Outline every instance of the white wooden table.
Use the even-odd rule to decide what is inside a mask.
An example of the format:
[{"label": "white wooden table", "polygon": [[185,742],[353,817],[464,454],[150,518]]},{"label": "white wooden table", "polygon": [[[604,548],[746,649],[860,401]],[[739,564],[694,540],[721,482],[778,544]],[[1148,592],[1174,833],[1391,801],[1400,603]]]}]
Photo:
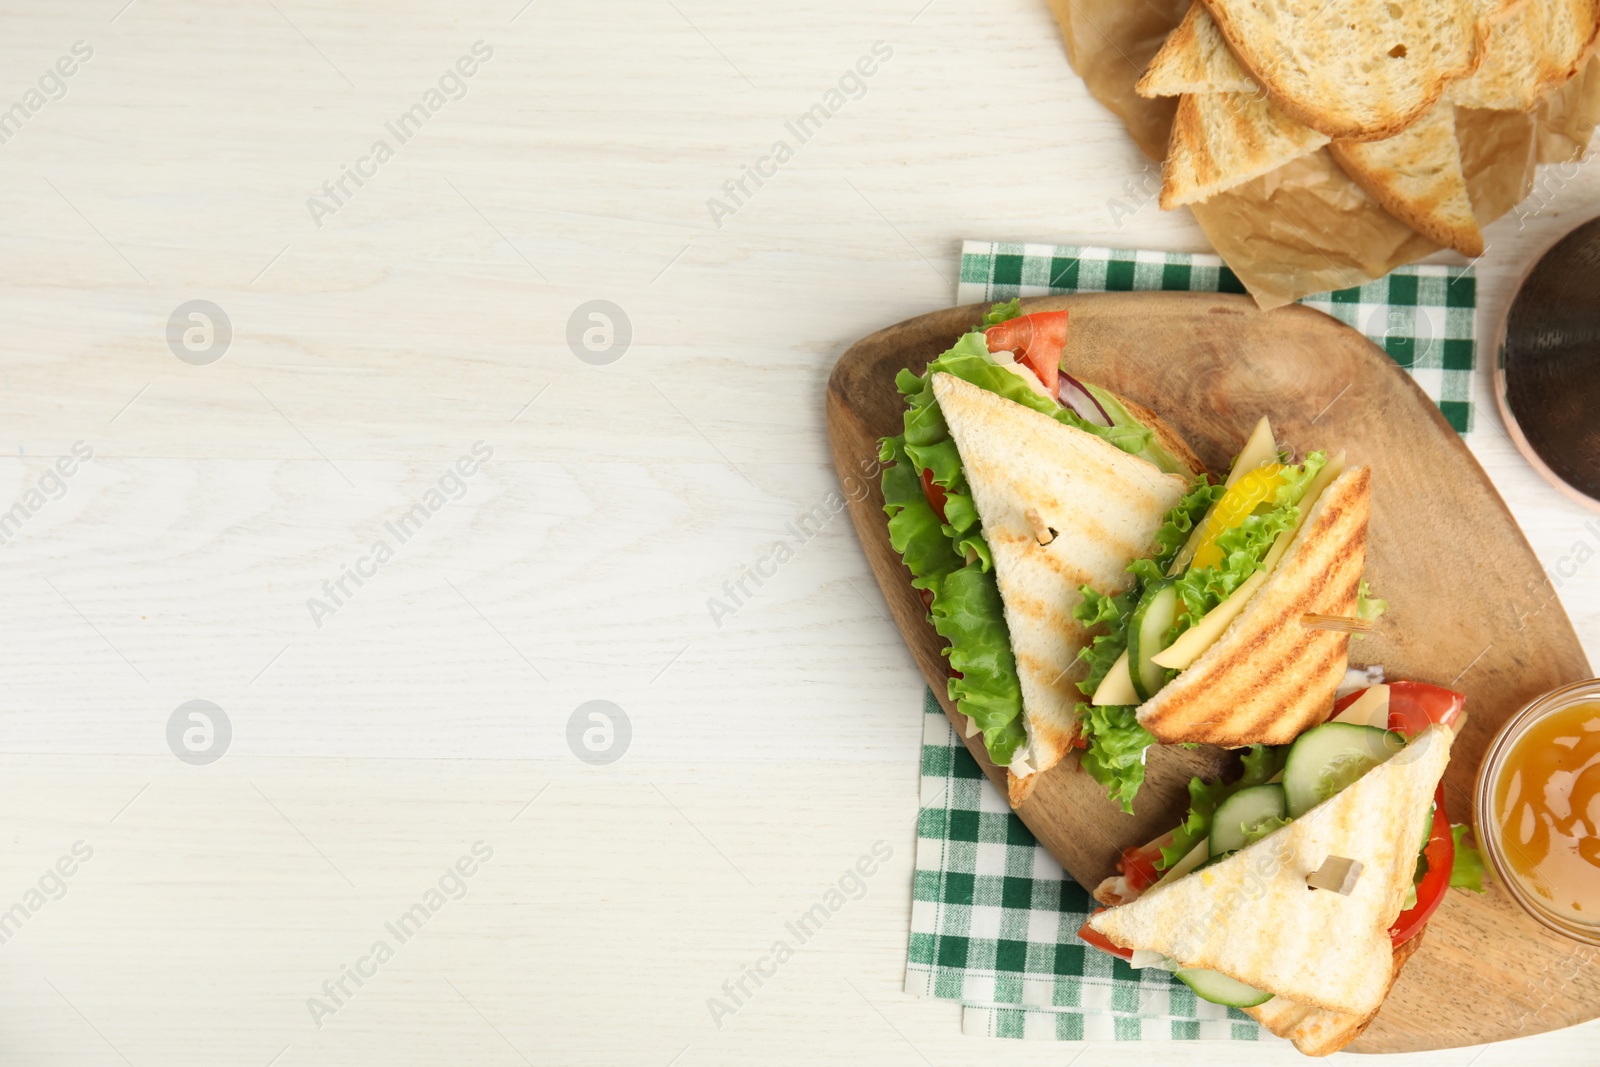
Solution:
[{"label": "white wooden table", "polygon": [[[76,0],[6,6],[0,109],[19,101],[0,148],[0,374],[5,445],[0,590],[9,638],[0,649],[0,910],[0,1024],[0,1062],[22,1064],[431,1064],[1064,1063],[1077,1049],[961,1038],[956,1006],[903,995],[921,687],[842,516],[802,542],[786,528],[834,487],[820,410],[831,362],[860,334],[951,301],[960,238],[1033,239],[1199,250],[1204,240],[1186,213],[1110,211],[1141,158],[1068,69],[1051,19],[1038,0],[811,0],[759,10],[722,0],[478,0],[446,4]],[[1548,566],[1600,549],[1600,524],[1531,475],[1483,406],[1471,442]],[[868,889],[719,1029],[705,1004],[876,841],[893,852]],[[1493,323],[1531,258],[1600,203],[1600,175],[1583,168],[1534,218],[1496,223],[1481,271],[1482,323]],[[1509,1045],[1416,1058],[1429,1063],[1592,1062],[1595,1025]],[[632,736],[617,762],[591,766],[569,749],[568,720],[591,699],[623,708]],[[632,325],[622,358],[597,366],[568,347],[568,317],[589,300],[613,301]],[[223,757],[203,766],[174,756],[168,721],[189,700],[213,701],[232,730]],[[1083,1062],[1289,1062],[1286,1046],[1097,1048]],[[1585,562],[1560,590],[1591,656],[1600,656],[1600,566]],[[706,604],[783,539],[794,553],[732,616],[714,619]],[[787,128],[882,43],[834,115],[802,144]],[[215,331],[168,335],[168,319],[188,300],[213,301],[232,328],[225,352]],[[733,203],[722,190],[749,166],[769,175]],[[427,923],[389,930],[418,902]],[[388,127],[421,102],[403,140]]]}]

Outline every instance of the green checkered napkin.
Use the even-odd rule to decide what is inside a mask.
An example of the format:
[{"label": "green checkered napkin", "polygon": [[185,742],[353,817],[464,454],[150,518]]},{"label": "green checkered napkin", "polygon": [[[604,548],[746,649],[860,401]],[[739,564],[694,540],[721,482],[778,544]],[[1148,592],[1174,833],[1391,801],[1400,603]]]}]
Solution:
[{"label": "green checkered napkin", "polygon": [[1075,934],[1094,904],[1039,843],[984,776],[930,691],[925,696],[920,803],[907,979],[907,992],[963,1003],[963,1032],[983,1036],[1069,1040],[1132,1040],[1259,1039],[1259,1027],[1241,1012],[1203,1001],[1168,973],[1157,969],[1134,970],[1123,961],[1083,944]]},{"label": "green checkered napkin", "polygon": [[[1473,429],[1472,385],[1475,366],[1475,277],[1471,268],[1415,263],[1362,286],[1309,296],[1298,303],[1320,310],[1363,333],[1409,372],[1459,433]],[[1073,292],[1164,290],[1245,293],[1244,287],[1218,256],[1085,247],[967,241],[963,247],[957,301],[964,304]]]}]

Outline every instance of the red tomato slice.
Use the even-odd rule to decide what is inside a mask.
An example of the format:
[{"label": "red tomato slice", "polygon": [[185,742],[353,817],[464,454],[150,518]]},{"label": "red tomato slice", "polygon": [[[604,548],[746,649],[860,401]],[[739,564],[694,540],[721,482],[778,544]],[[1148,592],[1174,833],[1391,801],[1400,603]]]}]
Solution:
[{"label": "red tomato slice", "polygon": [[1155,865],[1161,859],[1160,842],[1149,846],[1132,847],[1124,851],[1118,863],[1118,869],[1123,875],[1130,889],[1135,892],[1141,892],[1155,883],[1161,876]]},{"label": "red tomato slice", "polygon": [[1068,311],[1037,313],[1012,319],[987,329],[985,335],[990,352],[1011,351],[1017,353],[1018,359],[1032,370],[1053,398],[1057,396],[1061,357],[1067,334]]},{"label": "red tomato slice", "polygon": [[1465,698],[1463,694],[1440,687],[1418,682],[1403,681],[1390,683],[1390,715],[1389,728],[1400,732],[1410,738],[1433,724],[1453,725],[1460,717],[1464,709]]},{"label": "red tomato slice", "polygon": [[[1077,932],[1077,936],[1086,943],[1094,947],[1126,960],[1132,961],[1133,950],[1120,947],[1111,942],[1106,936],[1092,929],[1087,922]],[[1096,913],[1105,909],[1096,909]]]},{"label": "red tomato slice", "polygon": [[941,521],[948,522],[945,512],[945,507],[948,498],[945,490],[934,482],[931,468],[924,468],[921,473],[921,479],[925,497]]},{"label": "red tomato slice", "polygon": [[1428,864],[1428,870],[1416,888],[1417,902],[1413,907],[1401,913],[1390,930],[1392,944],[1399,945],[1418,934],[1442,901],[1448,887],[1455,851],[1449,820],[1445,811],[1443,782],[1436,790],[1434,817],[1428,840],[1423,852]]},{"label": "red tomato slice", "polygon": [[[1465,696],[1458,692],[1424,683],[1408,681],[1388,682],[1390,696],[1389,715],[1389,728],[1400,732],[1409,738],[1414,736],[1433,724],[1454,725],[1464,710]],[[1343,712],[1368,690],[1363,689],[1350,694],[1335,703],[1334,716]]]}]

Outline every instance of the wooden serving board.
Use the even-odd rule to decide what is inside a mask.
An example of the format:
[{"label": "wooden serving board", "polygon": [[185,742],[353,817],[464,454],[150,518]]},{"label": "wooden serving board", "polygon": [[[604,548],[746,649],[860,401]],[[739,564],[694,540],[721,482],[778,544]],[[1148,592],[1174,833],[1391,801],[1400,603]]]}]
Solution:
[{"label": "wooden serving board", "polygon": [[[1374,477],[1366,575],[1391,606],[1378,633],[1352,645],[1352,662],[1384,664],[1389,676],[1447,685],[1467,693],[1469,717],[1445,779],[1448,809],[1458,822],[1469,819],[1477,767],[1494,733],[1525,702],[1551,688],[1591,675],[1585,655],[1532,550],[1483,471],[1428,397],[1378,347],[1324,313],[1297,306],[1261,313],[1247,297],[1188,293],[1119,293],[1040,298],[1023,302],[1026,311],[1071,310],[1066,364],[1073,373],[1154,409],[1179,430],[1213,471],[1224,472],[1258,418],[1268,414],[1281,444],[1348,451],[1352,463],[1370,465]],[[1381,1013],[1353,1051],[1390,1052],[1451,1048],[1542,1032],[1600,1016],[1600,954],[1546,932],[1494,885],[1484,896],[1451,890]],[[903,403],[892,382],[902,366],[918,372],[980,318],[981,306],[925,314],[856,342],[840,359],[830,379],[825,407],[836,466],[847,485],[869,480],[872,492],[848,494],[858,537],[915,660],[954,722],[961,722],[946,694],[943,647],[888,537],[875,471],[878,438],[900,432]],[[1185,814],[1190,774],[1215,774],[1235,758],[1220,750],[1155,747],[1132,816],[1121,813],[1071,757],[1046,774],[1018,814],[1077,881],[1090,888],[1112,873],[1119,851],[1170,830]],[[966,744],[1003,792],[1004,784],[976,737]]]}]

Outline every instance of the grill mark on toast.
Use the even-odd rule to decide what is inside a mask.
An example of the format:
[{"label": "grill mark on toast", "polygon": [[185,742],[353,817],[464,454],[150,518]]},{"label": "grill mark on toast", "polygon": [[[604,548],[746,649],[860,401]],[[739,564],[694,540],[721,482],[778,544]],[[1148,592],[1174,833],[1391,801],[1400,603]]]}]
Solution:
[{"label": "grill mark on toast", "polygon": [[[1302,532],[1305,539],[1256,596],[1276,595],[1285,582],[1299,583],[1290,598],[1277,600],[1270,609],[1274,626],[1246,614],[1200,662],[1202,673],[1180,678],[1140,709],[1139,722],[1164,742],[1197,740],[1231,747],[1252,742],[1284,743],[1324,716],[1348,658],[1349,635],[1302,629],[1296,623],[1306,613],[1348,614],[1354,609],[1365,557],[1368,472],[1359,468],[1339,478],[1318,503],[1314,524]],[[1226,709],[1223,719],[1203,722],[1199,716],[1215,708]]]}]

